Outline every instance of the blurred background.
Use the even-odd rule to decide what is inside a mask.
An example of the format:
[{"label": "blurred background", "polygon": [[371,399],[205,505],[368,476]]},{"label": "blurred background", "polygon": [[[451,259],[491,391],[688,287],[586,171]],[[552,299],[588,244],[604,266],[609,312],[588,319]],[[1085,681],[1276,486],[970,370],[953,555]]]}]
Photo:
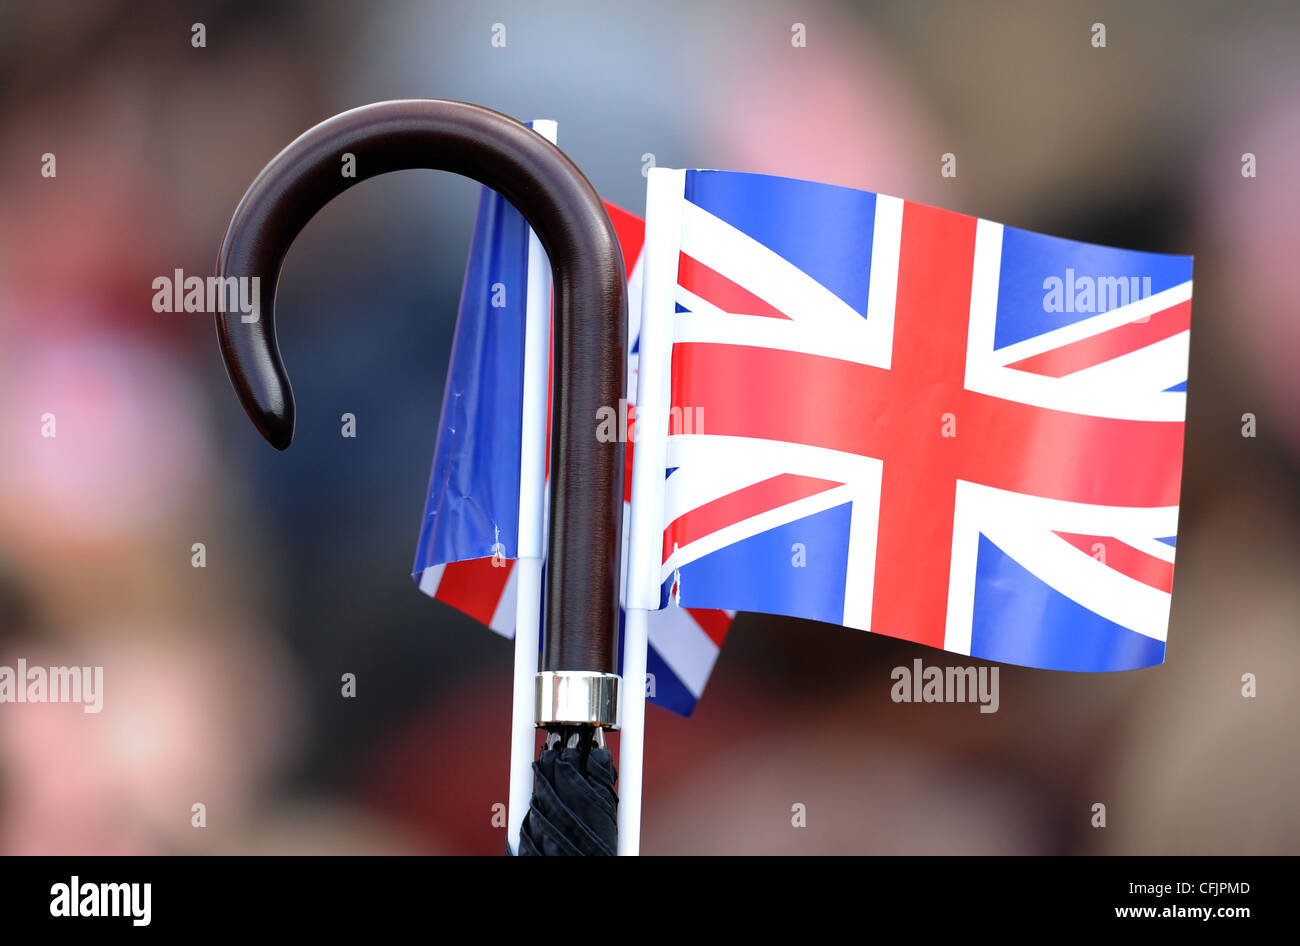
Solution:
[{"label": "blurred background", "polygon": [[[877,190],[1069,238],[1197,257],[1181,533],[1167,664],[1104,676],[1001,668],[1001,709],[891,703],[891,668],[944,654],[815,623],[741,614],[693,719],[649,710],[645,853],[1296,853],[1300,846],[1297,668],[1300,664],[1300,321],[1292,282],[1300,236],[1300,10],[1290,3],[1146,2],[662,2],[657,4],[410,2],[1,2],[0,25],[0,664],[103,665],[106,703],[98,716],[73,705],[0,705],[0,853],[501,853],[505,833],[491,806],[506,802],[511,645],[415,589],[410,574],[478,186],[451,175],[411,171],[370,180],[331,203],[296,241],[279,286],[281,337],[300,406],[294,448],[278,455],[255,434],[229,390],[208,316],[153,312],[151,280],[176,270],[207,276],[235,204],[263,165],[300,132],[335,113],[376,100],[426,96],[472,100],[518,117],[558,119],[561,144],[609,201],[640,211],[644,164],[762,171]],[[357,416],[357,438],[339,437],[342,413]],[[942,153],[957,156],[956,179],[939,176]],[[791,828],[791,805],[806,805],[807,828]],[[41,177],[42,154],[57,156],[57,178]],[[1242,697],[1242,674],[1258,676],[1257,698]],[[341,697],[342,674],[356,674],[356,699]],[[791,46],[792,23],[806,25],[807,48]],[[1257,155],[1257,178],[1242,177],[1243,153]],[[1093,804],[1107,805],[1107,827],[1092,828]],[[194,804],[206,805],[207,828],[190,826]],[[45,413],[57,416],[57,437],[40,436]],[[491,46],[493,23],[506,24],[506,47]],[[1105,24],[1106,48],[1093,48],[1093,23]],[[193,544],[204,543],[207,567],[192,567]],[[1242,437],[1244,413],[1256,416],[1257,437]],[[441,762],[450,753],[470,760],[454,773]]]}]

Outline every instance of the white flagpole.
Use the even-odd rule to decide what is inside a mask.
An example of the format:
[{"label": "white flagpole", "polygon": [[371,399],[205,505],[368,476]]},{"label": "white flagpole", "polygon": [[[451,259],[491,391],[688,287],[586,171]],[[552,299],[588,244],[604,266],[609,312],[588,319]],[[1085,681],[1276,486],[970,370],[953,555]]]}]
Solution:
[{"label": "white flagpole", "polygon": [[642,254],[643,278],[633,468],[626,573],[625,624],[619,765],[618,855],[638,855],[641,823],[648,630],[648,612],[659,608],[665,468],[670,400],[670,370],[685,170],[651,169],[648,176],[645,238]]},{"label": "white flagpole", "polygon": [[[542,568],[545,551],[545,498],[547,412],[549,401],[550,307],[551,282],[549,261],[536,235],[530,229],[527,256],[524,367],[518,549],[513,692],[507,841],[512,854],[518,854],[521,828],[531,802],[533,786],[532,765],[536,752],[535,685],[540,645]],[[550,120],[532,121],[532,129],[554,144],[558,125]]]},{"label": "white flagpole", "polygon": [[646,701],[647,627],[648,610],[627,607],[625,621],[619,762],[618,847],[618,856],[635,856],[639,854],[643,775],[644,729]]}]

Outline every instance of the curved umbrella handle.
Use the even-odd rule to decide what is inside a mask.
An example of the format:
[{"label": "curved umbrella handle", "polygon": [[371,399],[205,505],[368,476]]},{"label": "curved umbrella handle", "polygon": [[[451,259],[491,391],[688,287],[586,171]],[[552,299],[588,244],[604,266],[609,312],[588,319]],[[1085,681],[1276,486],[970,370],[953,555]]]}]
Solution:
[{"label": "curved umbrella handle", "polygon": [[[236,283],[225,279],[226,310],[215,318],[221,351],[234,389],[257,430],[277,449],[287,448],[294,433],[294,400],[276,339],[274,301],[281,265],[290,245],[311,217],[333,198],[361,180],[408,167],[450,170],[472,178],[504,195],[525,216],[551,260],[554,283],[553,398],[550,520],[543,671],[578,671],[601,681],[596,690],[607,691],[616,672],[623,485],[623,443],[600,441],[595,434],[598,408],[617,406],[625,391],[626,295],[622,254],[614,229],[594,188],[562,151],[523,124],[497,112],[467,103],[428,99],[383,102],[346,112],[315,126],[286,147],[255,179],[234,213],[217,261],[219,277],[260,277],[256,316],[245,322],[234,295]],[[341,174],[341,155],[355,154],[356,177]]]}]

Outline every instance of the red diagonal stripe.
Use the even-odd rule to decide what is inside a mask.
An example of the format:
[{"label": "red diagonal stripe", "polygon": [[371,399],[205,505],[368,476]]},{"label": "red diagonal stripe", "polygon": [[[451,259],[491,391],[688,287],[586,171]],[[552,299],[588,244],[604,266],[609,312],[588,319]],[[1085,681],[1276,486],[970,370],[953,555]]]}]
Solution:
[{"label": "red diagonal stripe", "polygon": [[1172,563],[1142,551],[1116,538],[1056,531],[1056,534],[1087,555],[1096,558],[1094,547],[1100,545],[1104,555],[1104,564],[1111,568],[1160,591],[1171,592],[1174,567]]},{"label": "red diagonal stripe", "polygon": [[1131,322],[1100,334],[1029,357],[1007,366],[1011,368],[1054,378],[1059,378],[1137,350],[1189,329],[1191,304],[1189,300],[1154,314],[1145,322]]},{"label": "red diagonal stripe", "polygon": [[630,276],[641,253],[644,241],[645,223],[643,219],[606,201],[604,206],[615,229],[624,259],[626,276]]},{"label": "red diagonal stripe", "polygon": [[674,520],[664,532],[663,560],[667,560],[675,545],[682,546],[742,520],[841,485],[836,482],[794,474],[780,474],[731,493],[691,510]]},{"label": "red diagonal stripe", "polygon": [[505,559],[499,567],[494,567],[490,557],[451,563],[445,567],[434,598],[448,604],[485,625],[490,623],[499,603],[515,561]]},{"label": "red diagonal stripe", "polygon": [[686,254],[681,252],[678,273],[679,285],[727,313],[751,315],[788,320],[788,316],[731,280]]},{"label": "red diagonal stripe", "polygon": [[716,646],[721,647],[732,620],[725,611],[710,609],[688,608],[686,610]]}]

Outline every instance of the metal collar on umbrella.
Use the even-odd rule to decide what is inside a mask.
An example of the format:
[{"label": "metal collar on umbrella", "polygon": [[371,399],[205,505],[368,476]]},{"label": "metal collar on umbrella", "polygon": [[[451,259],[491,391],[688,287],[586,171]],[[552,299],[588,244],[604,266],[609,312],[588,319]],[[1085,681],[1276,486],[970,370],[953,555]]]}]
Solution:
[{"label": "metal collar on umbrella", "polygon": [[[294,434],[295,404],[276,338],[274,302],[279,273],[287,250],[304,226],[326,203],[360,181],[394,170],[425,168],[458,172],[498,191],[516,207],[532,227],[551,261],[554,284],[554,390],[550,468],[552,480],[543,652],[536,690],[536,721],[550,733],[535,771],[534,801],[524,825],[520,853],[557,854],[614,854],[616,814],[615,773],[601,732],[619,725],[618,622],[624,456],[623,442],[597,438],[594,423],[600,408],[618,404],[625,391],[627,303],[622,256],[616,233],[594,188],[563,152],[522,123],[480,106],[443,100],[399,100],[362,107],[326,120],[292,142],[258,175],[236,209],[218,257],[218,276],[261,279],[255,316],[240,312],[235,281],[225,280],[226,307],[215,319],[220,347],[235,392],[256,428],[276,449],[287,449]],[[355,155],[355,177],[340,173],[340,155]]]}]

